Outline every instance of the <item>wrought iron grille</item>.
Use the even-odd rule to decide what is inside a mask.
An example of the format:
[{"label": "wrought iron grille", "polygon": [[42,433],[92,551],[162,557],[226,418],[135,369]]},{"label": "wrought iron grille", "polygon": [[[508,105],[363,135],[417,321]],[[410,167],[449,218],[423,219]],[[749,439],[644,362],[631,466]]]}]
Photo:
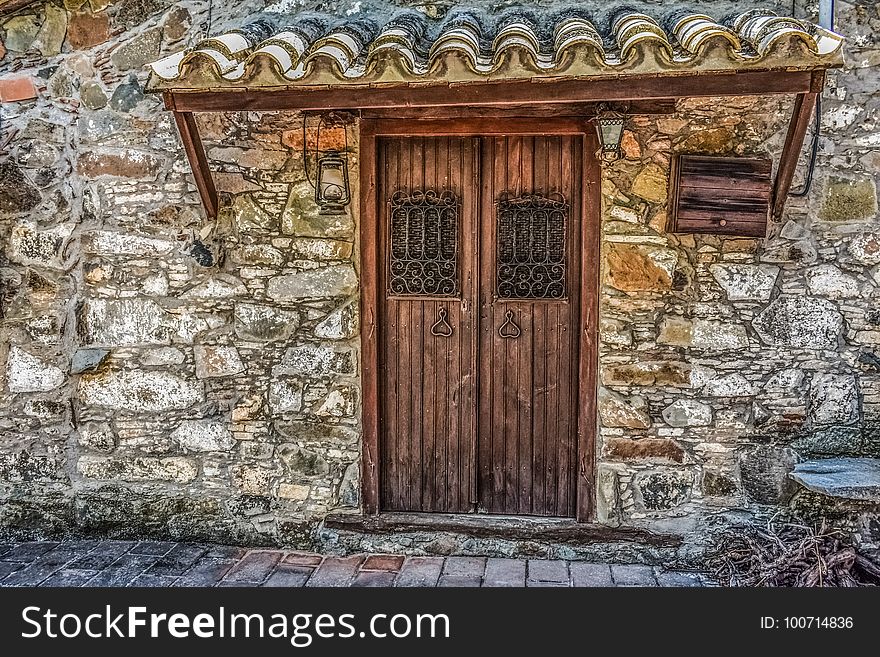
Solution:
[{"label": "wrought iron grille", "polygon": [[559,299],[566,297],[566,227],[568,223],[569,205],[563,197],[555,194],[550,197],[530,194],[517,197],[502,196],[497,203],[497,297],[508,299]]},{"label": "wrought iron grille", "polygon": [[389,290],[392,295],[443,296],[458,296],[458,278],[457,254],[460,205],[458,197],[450,191],[419,190],[407,193],[400,191],[393,194],[390,203],[390,255]]}]

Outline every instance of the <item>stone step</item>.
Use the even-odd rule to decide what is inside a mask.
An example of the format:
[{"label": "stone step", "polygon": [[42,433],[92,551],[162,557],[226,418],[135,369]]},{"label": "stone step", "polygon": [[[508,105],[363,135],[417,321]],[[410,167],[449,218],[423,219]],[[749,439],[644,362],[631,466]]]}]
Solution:
[{"label": "stone step", "polygon": [[880,459],[872,458],[842,457],[807,461],[797,464],[789,476],[808,490],[835,498],[874,502],[880,502]]}]

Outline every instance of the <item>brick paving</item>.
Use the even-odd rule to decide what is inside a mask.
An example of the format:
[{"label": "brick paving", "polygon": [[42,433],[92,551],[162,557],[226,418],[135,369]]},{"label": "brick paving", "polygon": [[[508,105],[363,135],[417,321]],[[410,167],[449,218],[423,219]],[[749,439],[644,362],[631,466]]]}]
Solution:
[{"label": "brick paving", "polygon": [[62,586],[163,587],[263,586],[276,587],[593,587],[611,586],[632,587],[699,587],[712,585],[707,577],[699,573],[672,571],[645,565],[601,564],[561,560],[467,557],[408,557],[386,554],[332,556],[288,550],[262,549],[157,541],[82,540],[78,541],[35,541],[0,544],[0,587]]}]

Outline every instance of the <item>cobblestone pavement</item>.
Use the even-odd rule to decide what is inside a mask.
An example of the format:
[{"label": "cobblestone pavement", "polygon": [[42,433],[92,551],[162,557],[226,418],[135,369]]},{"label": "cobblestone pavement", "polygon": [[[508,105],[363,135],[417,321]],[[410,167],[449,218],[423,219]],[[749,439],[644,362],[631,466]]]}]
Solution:
[{"label": "cobblestone pavement", "polygon": [[631,586],[697,587],[710,585],[703,574],[669,571],[646,565],[610,565],[561,560],[517,559],[473,557],[408,557],[386,554],[362,554],[343,557],[276,549],[250,549],[226,546],[156,541],[79,540],[58,542],[48,541],[13,543],[0,543],[0,586],[64,586],[162,587],[179,586],[359,587],[523,587],[564,587]]}]

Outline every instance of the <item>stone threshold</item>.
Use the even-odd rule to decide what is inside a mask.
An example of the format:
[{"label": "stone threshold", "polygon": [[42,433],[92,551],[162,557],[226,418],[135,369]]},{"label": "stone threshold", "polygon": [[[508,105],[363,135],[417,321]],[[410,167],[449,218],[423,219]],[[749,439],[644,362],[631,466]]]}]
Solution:
[{"label": "stone threshold", "polygon": [[470,537],[518,541],[532,540],[563,543],[571,545],[588,545],[598,543],[628,542],[661,547],[679,547],[684,538],[673,534],[660,534],[637,528],[612,527],[595,523],[580,523],[568,518],[557,518],[436,513],[387,512],[372,516],[355,513],[336,512],[327,515],[323,525],[329,529],[361,533],[445,532],[465,535]]}]

